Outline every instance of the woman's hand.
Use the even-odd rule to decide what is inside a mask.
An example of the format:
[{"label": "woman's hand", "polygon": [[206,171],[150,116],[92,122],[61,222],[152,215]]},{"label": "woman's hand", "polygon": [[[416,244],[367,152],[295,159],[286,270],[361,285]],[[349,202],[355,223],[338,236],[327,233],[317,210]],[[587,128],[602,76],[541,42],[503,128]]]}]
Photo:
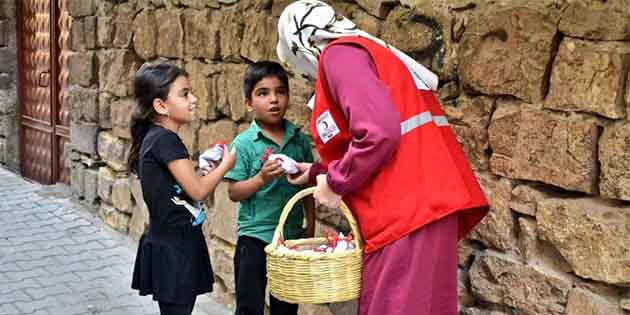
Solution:
[{"label": "woman's hand", "polygon": [[308,183],[309,172],[312,165],[312,163],[298,163],[297,165],[299,172],[295,174],[288,174],[287,177],[288,182],[293,185],[299,186],[304,185]]},{"label": "woman's hand", "polygon": [[317,185],[315,191],[313,195],[316,201],[325,206],[329,208],[339,208],[342,198],[342,197],[331,190],[328,184],[327,179],[327,174],[321,174],[316,177]]}]

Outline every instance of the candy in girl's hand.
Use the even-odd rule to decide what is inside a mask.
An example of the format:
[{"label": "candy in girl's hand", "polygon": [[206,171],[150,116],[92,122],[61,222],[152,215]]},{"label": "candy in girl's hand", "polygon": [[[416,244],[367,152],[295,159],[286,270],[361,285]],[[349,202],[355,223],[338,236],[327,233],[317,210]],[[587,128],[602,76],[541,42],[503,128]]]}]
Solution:
[{"label": "candy in girl's hand", "polygon": [[299,170],[297,166],[297,162],[291,158],[283,154],[272,154],[267,158],[270,160],[275,161],[279,163],[286,173],[291,174],[295,174],[299,172]]},{"label": "candy in girl's hand", "polygon": [[205,151],[199,156],[199,168],[204,168],[209,166],[208,160],[209,161],[219,162],[222,158],[225,147],[225,143],[221,142],[218,142],[210,146],[212,147]]}]

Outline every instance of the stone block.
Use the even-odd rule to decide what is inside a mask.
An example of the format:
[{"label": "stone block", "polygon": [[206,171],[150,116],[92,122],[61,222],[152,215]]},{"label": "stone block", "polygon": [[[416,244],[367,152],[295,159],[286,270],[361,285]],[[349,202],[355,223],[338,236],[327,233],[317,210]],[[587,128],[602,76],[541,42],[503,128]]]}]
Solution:
[{"label": "stone block", "polygon": [[6,138],[0,137],[0,163],[2,164],[6,164],[7,162],[7,142]]},{"label": "stone block", "polygon": [[462,83],[468,88],[490,95],[512,95],[528,102],[534,102],[542,100],[546,93],[545,76],[558,38],[557,31],[557,21],[550,16],[533,9],[518,6],[512,8],[486,12],[475,19],[467,26],[457,53],[460,61],[459,72]]},{"label": "stone block", "polygon": [[612,1],[570,1],[566,7],[562,10],[562,16],[559,24],[559,28],[561,32],[571,37],[583,38],[593,40],[630,40],[630,6],[626,0],[614,0]]},{"label": "stone block", "polygon": [[516,186],[512,192],[512,197],[510,203],[510,208],[515,211],[527,215],[532,216],[536,216],[537,206],[537,201],[549,197],[549,193],[545,191],[542,185],[530,184],[522,184],[517,186]]},{"label": "stone block", "polygon": [[577,115],[567,116],[549,111],[542,110],[536,106],[515,101],[500,101],[488,129],[490,144],[493,153],[490,160],[490,167],[493,173],[506,177],[538,181],[554,185],[569,190],[593,193],[596,188],[596,180],[598,175],[597,156],[597,142],[599,135],[598,121],[591,117],[585,117]]},{"label": "stone block", "polygon": [[382,31],[382,39],[389,44],[408,54],[415,55],[419,55],[423,52],[427,51],[436,43],[434,32],[438,32],[437,25],[427,18],[420,18],[413,10],[402,6],[399,6],[392,10],[383,24]]},{"label": "stone block", "polygon": [[70,170],[71,187],[72,195],[76,197],[80,198],[84,196],[84,185],[85,167],[79,163],[73,166]]},{"label": "stone block", "polygon": [[543,314],[550,314],[561,315],[565,314],[565,307],[572,284],[569,280],[560,277],[555,274],[550,274],[527,265],[522,264],[507,256],[500,256],[489,253],[477,258],[469,271],[472,293],[482,301],[516,308],[520,314],[528,314],[532,315]]},{"label": "stone block", "polygon": [[212,15],[207,10],[194,10],[190,9],[183,12],[185,40],[184,45],[185,56],[193,58],[219,59],[219,36],[220,20],[216,14]]},{"label": "stone block", "polygon": [[117,211],[113,206],[103,203],[101,203],[98,213],[98,216],[102,219],[104,223],[120,233],[127,234],[128,230],[129,220],[130,222],[130,216],[124,213]]},{"label": "stone block", "polygon": [[392,0],[356,0],[357,4],[370,14],[377,17],[381,18],[385,18],[389,13],[391,9],[398,1]]},{"label": "stone block", "polygon": [[630,43],[601,42],[599,43],[570,38],[566,37],[562,42],[552,68],[549,94],[545,101],[545,108],[568,111],[576,111],[594,113],[613,119],[618,119],[626,117],[625,90],[626,80],[630,63]]},{"label": "stone block", "polygon": [[[114,34],[112,43],[114,47],[123,48],[127,48],[131,46],[134,28],[134,17],[136,13],[136,8],[135,3],[131,2],[119,4],[115,9],[116,15],[114,22]],[[149,25],[146,26],[150,27]]]},{"label": "stone block", "polygon": [[113,186],[116,179],[115,173],[108,167],[100,167],[98,171],[98,195],[103,203],[110,203],[111,205],[112,200],[111,198]]},{"label": "stone block", "polygon": [[131,139],[131,128],[130,130],[132,116],[135,110],[136,106],[136,100],[129,98],[124,98],[126,99],[121,99],[112,103],[110,108],[111,114],[111,118],[113,129],[112,131],[114,136],[127,139]]},{"label": "stone block", "polygon": [[135,175],[130,175],[130,188],[135,204],[141,205],[145,205],[140,179]]},{"label": "stone block", "polygon": [[94,0],[68,0],[66,3],[66,7],[70,16],[75,17],[81,17],[90,15],[94,15],[96,8],[94,4]]},{"label": "stone block", "polygon": [[620,122],[606,127],[599,141],[599,160],[601,168],[599,187],[601,195],[606,198],[626,200],[630,202],[630,124],[624,122]]},{"label": "stone block", "polygon": [[245,27],[241,12],[236,9],[236,8],[223,11],[221,23],[221,27],[219,31],[220,45],[220,52],[222,60],[230,62],[237,62],[241,61],[240,51]]},{"label": "stone block", "polygon": [[108,48],[113,47],[114,31],[114,21],[113,17],[109,16],[99,16],[97,19],[97,32],[96,37],[97,43],[99,47]]},{"label": "stone block", "polygon": [[461,309],[461,314],[464,315],[507,315],[512,313],[507,313],[503,311],[499,310],[488,310],[476,308],[472,307],[474,308],[469,308]]},{"label": "stone block", "polygon": [[4,1],[0,2],[0,17],[5,18],[14,19],[16,15],[16,12],[15,1]]},{"label": "stone block", "polygon": [[217,100],[216,95],[210,93],[218,93],[216,86],[220,72],[219,68],[202,62],[198,60],[193,60],[186,64],[185,68],[188,73],[193,94],[198,98],[197,106],[197,111],[198,117],[202,120],[206,120],[215,119],[217,116]]},{"label": "stone block", "polygon": [[70,46],[73,51],[82,52],[86,51],[87,49],[91,49],[96,48],[97,40],[97,18],[93,16],[82,18],[77,18],[73,19],[70,29],[70,36],[69,40]]},{"label": "stone block", "polygon": [[515,225],[514,217],[509,207],[510,198],[513,185],[509,179],[501,178],[485,173],[478,173],[477,177],[486,197],[490,204],[490,210],[488,214],[470,234],[469,238],[480,241],[486,246],[504,251],[508,251],[514,247],[515,241],[514,237]]},{"label": "stone block", "polygon": [[184,33],[181,21],[181,10],[176,10],[158,9],[156,12],[156,19],[161,22],[158,25],[158,38],[160,39],[157,43],[157,55],[162,57],[171,58],[183,58],[183,45]]},{"label": "stone block", "polygon": [[17,50],[13,47],[4,47],[0,49],[0,73],[13,73],[13,74],[17,73]]},{"label": "stone block", "polygon": [[104,92],[100,92],[98,98],[99,124],[101,128],[106,129],[111,129],[113,128],[111,120],[111,104],[117,100],[116,97],[111,94]]},{"label": "stone block", "polygon": [[217,98],[217,106],[220,111],[235,121],[239,121],[245,118],[247,113],[247,109],[243,99],[242,90],[233,88],[242,86],[242,76],[246,68],[246,64],[225,64],[221,66],[222,73],[217,79],[216,89],[212,89],[210,99]]},{"label": "stone block", "polygon": [[130,219],[129,224],[129,234],[134,240],[139,240],[143,233],[147,231],[149,226],[149,214],[148,209],[145,204],[135,204],[133,208],[133,212]]},{"label": "stone block", "polygon": [[193,156],[198,150],[198,133],[200,126],[199,121],[194,121],[185,125],[181,126],[177,133],[186,147],[188,151],[189,155]]},{"label": "stone block", "polygon": [[157,35],[158,37],[157,28],[157,23],[154,10],[145,9],[137,15],[133,22],[133,30],[134,34],[133,39],[134,49],[141,58],[146,60],[154,58],[156,55]]},{"label": "stone block", "polygon": [[479,250],[479,246],[472,242],[468,239],[465,239],[458,242],[458,266],[462,268],[468,269],[472,263],[475,257],[476,252]]},{"label": "stone block", "polygon": [[493,98],[482,96],[473,98],[466,95],[462,95],[453,101],[443,103],[443,109],[454,132],[462,148],[466,155],[471,166],[475,170],[487,170],[489,165],[489,157],[487,153],[489,146],[487,129],[489,125],[495,102]]},{"label": "stone block", "polygon": [[84,87],[88,87],[95,83],[96,79],[96,73],[95,54],[92,52],[80,52],[76,53],[70,54],[68,58],[69,84],[75,84],[80,85]]},{"label": "stone block", "polygon": [[127,170],[127,162],[130,146],[129,142],[114,136],[109,132],[100,132],[98,136],[98,153],[103,160],[115,171],[123,171]]},{"label": "stone block", "polygon": [[457,279],[458,285],[457,284],[458,298],[460,308],[463,306],[470,306],[474,305],[475,299],[470,290],[470,280],[467,271],[462,269],[458,269],[458,275]]},{"label": "stone block", "polygon": [[199,132],[199,150],[202,151],[206,150],[212,144],[218,141],[223,141],[230,144],[237,134],[237,125],[233,121],[226,119],[222,119],[222,120],[211,122],[202,126]]},{"label": "stone block", "polygon": [[114,183],[112,189],[112,204],[118,211],[129,214],[133,214],[133,205],[130,185],[129,178],[125,177],[117,178]]},{"label": "stone block", "polygon": [[214,274],[221,279],[227,290],[231,294],[235,294],[234,269],[234,265],[233,260],[235,248],[224,243],[215,240],[209,242],[210,253]]},{"label": "stone block", "polygon": [[93,123],[79,123],[71,122],[70,127],[70,136],[71,142],[76,150],[83,153],[94,155],[97,153],[97,136],[100,129],[98,125]]},{"label": "stone block", "polygon": [[578,288],[573,288],[569,294],[566,313],[568,315],[622,315],[626,314],[621,308],[618,302],[613,301],[609,298],[603,297],[586,290]]},{"label": "stone block", "polygon": [[11,26],[7,20],[1,20],[0,23],[0,47],[4,47],[8,45],[8,33],[10,30]]},{"label": "stone block", "polygon": [[95,204],[98,200],[98,187],[99,171],[95,169],[86,169],[84,173],[84,195],[83,193],[84,200],[87,204],[91,205]]},{"label": "stone block", "polygon": [[348,17],[353,21],[358,28],[372,35],[377,37],[381,35],[381,31],[383,27],[383,22],[379,19],[369,14],[362,10],[354,10]]},{"label": "stone block", "polygon": [[291,77],[289,82],[290,88],[289,95],[290,93],[289,106],[285,115],[285,118],[300,127],[303,132],[310,135],[310,118],[311,110],[306,105],[313,94],[313,85],[304,78],[295,76],[297,77]]},{"label": "stone block", "polygon": [[551,198],[539,202],[537,215],[538,229],[541,236],[552,244],[568,262],[578,276],[611,284],[626,285],[630,283],[630,214],[630,207],[595,199],[582,198],[574,199],[561,199]]},{"label": "stone block", "polygon": [[99,119],[98,89],[85,88],[79,85],[71,85],[67,90],[67,95],[66,104],[72,111],[72,121],[77,122],[81,122],[98,123]]},{"label": "stone block", "polygon": [[99,70],[98,74],[99,80],[99,87],[101,92],[107,92],[119,97],[124,97],[133,94],[133,78],[140,65],[140,61],[136,55],[130,51],[126,50],[105,50],[98,52],[98,58]]},{"label": "stone block", "polygon": [[237,238],[237,232],[236,227],[238,211],[238,203],[233,202],[229,199],[228,190],[228,184],[225,182],[221,182],[217,187],[215,191],[215,201],[213,206],[209,210],[208,216],[210,220],[207,220],[210,234],[223,240],[235,246]]},{"label": "stone block", "polygon": [[265,60],[277,59],[275,51],[277,43],[277,20],[274,18],[264,13],[259,13],[248,16],[243,34],[243,40],[241,44],[240,53],[241,56],[253,62]]}]

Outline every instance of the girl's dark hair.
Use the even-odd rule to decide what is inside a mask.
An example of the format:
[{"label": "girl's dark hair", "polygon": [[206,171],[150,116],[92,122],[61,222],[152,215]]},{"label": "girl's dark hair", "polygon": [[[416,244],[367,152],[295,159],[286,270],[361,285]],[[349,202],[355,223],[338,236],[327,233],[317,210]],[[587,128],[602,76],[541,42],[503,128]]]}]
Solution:
[{"label": "girl's dark hair", "polygon": [[138,174],[138,166],[140,149],[143,141],[153,122],[153,119],[156,114],[153,104],[155,99],[166,100],[168,96],[171,85],[180,76],[188,77],[188,73],[184,70],[174,65],[162,63],[163,64],[148,65],[141,68],[136,74],[134,80],[134,91],[137,102],[137,106],[131,120],[131,127],[132,143],[127,163],[129,170],[133,173]]},{"label": "girl's dark hair", "polygon": [[259,61],[248,66],[243,77],[243,91],[245,99],[251,100],[253,90],[256,84],[263,79],[271,76],[276,77],[285,85],[288,91],[289,86],[287,72],[279,63],[271,61]]}]

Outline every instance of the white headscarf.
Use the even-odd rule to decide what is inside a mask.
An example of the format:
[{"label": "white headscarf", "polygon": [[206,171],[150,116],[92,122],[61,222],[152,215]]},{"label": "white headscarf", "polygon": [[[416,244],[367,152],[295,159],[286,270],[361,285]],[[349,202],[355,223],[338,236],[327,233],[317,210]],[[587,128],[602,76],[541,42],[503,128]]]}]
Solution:
[{"label": "white headscarf", "polygon": [[[323,2],[316,0],[299,0],[287,6],[283,11],[279,19],[278,25],[279,39],[277,47],[277,54],[280,60],[291,67],[296,71],[312,78],[316,78],[319,56],[326,45],[335,39],[348,36],[358,36],[369,39],[389,49],[405,64],[413,78],[418,89],[425,90],[437,90],[438,77],[425,67],[407,55],[377,38],[357,28],[353,22],[342,16],[336,14],[333,8]],[[312,108],[312,98],[308,106]]]}]

